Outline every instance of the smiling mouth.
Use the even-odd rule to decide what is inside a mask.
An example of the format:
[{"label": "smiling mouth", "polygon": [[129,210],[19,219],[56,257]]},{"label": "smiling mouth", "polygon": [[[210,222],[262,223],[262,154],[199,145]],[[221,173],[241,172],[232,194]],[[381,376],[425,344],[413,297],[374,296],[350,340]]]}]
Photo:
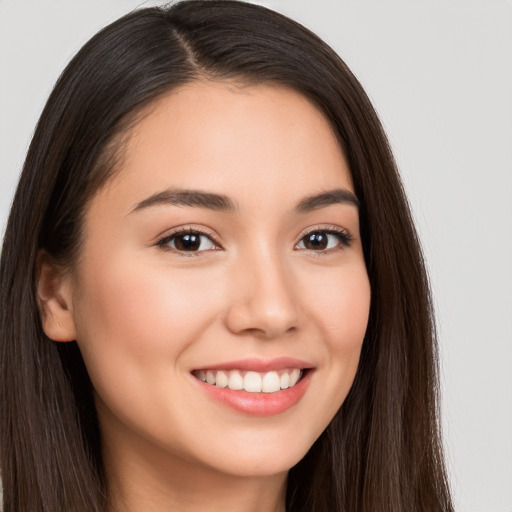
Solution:
[{"label": "smiling mouth", "polygon": [[213,369],[205,370],[193,370],[192,375],[203,382],[218,388],[226,388],[235,391],[243,391],[251,393],[275,393],[282,390],[292,388],[302,379],[308,370],[296,368],[288,368],[280,370],[264,372],[248,371],[239,369],[229,370],[217,370]]}]

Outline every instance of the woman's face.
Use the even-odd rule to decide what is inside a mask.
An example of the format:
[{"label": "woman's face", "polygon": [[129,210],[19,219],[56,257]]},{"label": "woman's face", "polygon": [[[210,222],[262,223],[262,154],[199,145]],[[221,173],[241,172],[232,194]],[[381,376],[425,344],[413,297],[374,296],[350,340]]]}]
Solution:
[{"label": "woman's face", "polygon": [[232,475],[252,476],[284,473],[302,458],[340,408],[353,381],[368,320],[370,289],[360,241],[358,211],[346,160],[326,119],[307,99],[289,89],[267,85],[240,87],[227,83],[196,82],[180,88],[156,102],[128,136],[118,174],[92,199],[85,216],[83,250],[72,277],[72,313],[76,337],[92,381],[107,455],[130,462],[177,461]]}]

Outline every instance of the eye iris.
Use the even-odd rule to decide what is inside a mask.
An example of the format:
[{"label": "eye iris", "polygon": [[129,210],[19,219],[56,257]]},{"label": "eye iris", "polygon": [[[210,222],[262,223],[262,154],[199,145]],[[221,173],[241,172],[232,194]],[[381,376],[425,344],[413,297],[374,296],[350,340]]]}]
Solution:
[{"label": "eye iris", "polygon": [[176,237],[175,242],[175,246],[178,250],[189,251],[193,251],[199,249],[201,243],[201,239],[200,235],[194,234],[184,234]]},{"label": "eye iris", "polygon": [[305,247],[308,249],[321,249],[321,250],[326,248],[328,244],[328,237],[326,233],[315,232],[317,233],[312,233],[306,236],[305,241]]}]

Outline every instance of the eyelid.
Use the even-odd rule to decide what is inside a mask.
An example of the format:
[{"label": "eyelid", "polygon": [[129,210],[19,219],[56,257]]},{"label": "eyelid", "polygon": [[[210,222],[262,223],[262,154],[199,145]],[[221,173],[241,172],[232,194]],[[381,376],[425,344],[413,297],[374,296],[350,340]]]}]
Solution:
[{"label": "eyelid", "polygon": [[[204,227],[189,225],[173,228],[165,234],[159,237],[155,245],[183,256],[187,257],[200,255],[215,250],[223,249],[222,245],[217,241],[217,236],[210,230]],[[295,250],[307,251],[316,255],[321,255],[330,253],[348,247],[353,240],[353,237],[347,229],[334,225],[319,225],[306,228],[299,236],[298,240],[294,246]],[[208,237],[217,248],[198,251],[181,251],[166,245],[175,237],[180,235],[189,234],[197,234]],[[340,238],[340,246],[324,250],[314,250],[305,248],[297,249],[297,247],[307,235],[317,232],[338,235]]]},{"label": "eyelid", "polygon": [[169,246],[166,246],[174,237],[186,234],[198,234],[208,237],[217,248],[211,250],[218,250],[223,248],[221,244],[218,242],[217,237],[212,231],[202,227],[190,225],[181,226],[171,229],[159,237],[155,245],[162,248],[162,249],[171,251],[187,257],[192,256],[196,256],[205,252],[209,252],[209,250],[199,251],[179,251]]},{"label": "eyelid", "polygon": [[316,226],[308,227],[300,234],[298,242],[295,244],[295,248],[301,243],[304,238],[310,234],[317,232],[338,235],[341,239],[341,248],[333,248],[325,250],[317,250],[317,251],[305,249],[297,249],[300,250],[306,250],[316,255],[328,254],[337,250],[346,248],[350,245],[354,238],[348,229],[334,225],[318,225]]}]

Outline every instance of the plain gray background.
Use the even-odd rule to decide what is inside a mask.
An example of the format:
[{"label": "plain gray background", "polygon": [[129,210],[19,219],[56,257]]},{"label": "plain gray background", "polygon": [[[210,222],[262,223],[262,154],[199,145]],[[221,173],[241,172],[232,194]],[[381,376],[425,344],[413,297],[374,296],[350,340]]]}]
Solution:
[{"label": "plain gray background", "polygon": [[[372,99],[387,130],[399,164],[423,244],[434,290],[442,358],[443,422],[451,480],[458,512],[512,512],[512,91],[512,0],[307,0],[270,0],[259,2],[287,14],[317,32],[340,54],[358,77]],[[53,84],[69,59],[92,34],[111,21],[142,3],[134,0],[0,0],[0,232],[2,236],[14,188],[33,129]],[[143,5],[160,4],[154,0]]]}]

